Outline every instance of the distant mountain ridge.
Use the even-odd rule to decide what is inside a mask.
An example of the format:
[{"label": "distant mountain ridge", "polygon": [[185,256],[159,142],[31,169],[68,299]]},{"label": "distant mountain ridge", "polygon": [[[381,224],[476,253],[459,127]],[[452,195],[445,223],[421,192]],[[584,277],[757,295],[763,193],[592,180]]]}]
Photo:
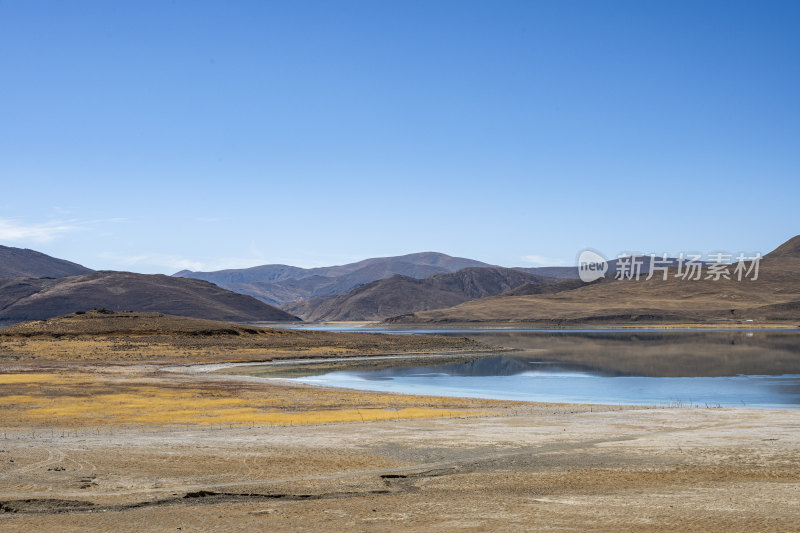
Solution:
[{"label": "distant mountain ridge", "polygon": [[191,277],[213,282],[226,282],[235,283],[255,281],[281,281],[287,279],[297,279],[314,276],[335,277],[352,273],[363,268],[378,265],[390,265],[394,263],[421,265],[426,265],[448,271],[453,271],[472,266],[491,266],[485,263],[470,259],[451,256],[436,252],[422,252],[396,256],[371,258],[348,264],[322,267],[306,268],[280,264],[264,265],[240,269],[228,269],[208,272],[185,270],[172,274],[178,277]]},{"label": "distant mountain ridge", "polygon": [[158,275],[137,274],[128,272],[99,271],[86,274],[55,279],[43,278],[10,278],[0,279],[0,325],[32,320],[40,320],[95,308],[105,308],[115,311],[127,310],[145,312],[156,312],[207,319],[241,322],[263,322],[299,320],[295,316],[245,295],[231,292],[205,281]]},{"label": "distant mountain ridge", "polygon": [[515,267],[515,269],[524,272],[541,276],[565,279],[579,279],[578,267],[561,266],[563,267]]},{"label": "distant mountain ridge", "polygon": [[[655,324],[740,324],[777,323],[800,326],[800,236],[795,236],[761,258],[757,280],[753,274],[740,281],[734,273],[734,265],[730,265],[729,279],[708,277],[707,269],[699,280],[676,277],[676,267],[665,280],[660,274],[647,281],[645,275],[638,280],[614,280],[612,266],[608,275],[593,283],[577,284],[572,280],[559,281],[565,287],[572,283],[573,288],[555,294],[529,286],[523,286],[502,295],[469,301],[449,308],[423,311],[387,319],[391,323],[511,323],[563,327],[581,325],[634,323]],[[746,267],[755,268],[751,261]]]},{"label": "distant mountain ridge", "polygon": [[84,274],[92,272],[92,270],[76,263],[54,257],[32,250],[0,245],[0,278],[19,277],[44,278],[58,278],[67,276]]},{"label": "distant mountain ridge", "polygon": [[[558,266],[556,267],[515,267],[516,270],[542,276],[564,279],[580,279],[578,266]],[[639,265],[639,273],[644,274],[649,273],[651,265],[652,259],[650,255],[640,254],[635,256],[636,260]],[[669,265],[674,267],[677,263],[677,259],[668,257],[666,261],[656,256],[656,267]],[[607,260],[608,266],[608,273],[615,274],[619,262],[618,258]]]},{"label": "distant mountain ridge", "polygon": [[376,320],[425,310],[445,308],[478,298],[497,295],[523,285],[553,285],[566,280],[539,276],[501,267],[470,267],[451,273],[439,273],[420,279],[399,275],[366,283],[340,295],[316,298],[287,305],[283,308],[305,320],[315,321]]},{"label": "distant mountain ridge", "polygon": [[[607,276],[588,284],[576,279],[577,267],[501,268],[478,261],[432,252],[369,259],[350,264],[308,269],[286,265],[271,265],[206,273],[183,271],[172,276],[93,270],[31,250],[0,246],[0,326],[97,308],[151,312],[239,322],[269,322],[299,320],[298,315],[311,320],[386,320],[396,323],[462,323],[487,322],[539,324],[545,326],[636,322],[685,323],[763,321],[800,321],[800,236],[795,236],[764,256],[758,281],[680,281],[674,275],[667,279],[614,280],[617,259],[609,261]],[[643,275],[650,270],[650,257],[641,256]]]},{"label": "distant mountain ridge", "polygon": [[433,252],[423,252],[399,256],[372,258],[349,264],[306,269],[287,265],[265,265],[242,269],[233,269],[209,272],[180,271],[172,276],[206,280],[232,291],[250,295],[268,304],[280,306],[293,302],[325,296],[342,294],[360,285],[399,274],[413,278],[424,278],[437,273],[447,273],[470,267],[487,267],[492,266],[480,261]]}]

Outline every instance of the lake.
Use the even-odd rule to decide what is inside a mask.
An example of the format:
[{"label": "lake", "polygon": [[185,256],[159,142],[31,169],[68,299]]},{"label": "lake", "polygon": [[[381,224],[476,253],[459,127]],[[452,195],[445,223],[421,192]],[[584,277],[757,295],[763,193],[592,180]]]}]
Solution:
[{"label": "lake", "polygon": [[[689,405],[707,407],[800,408],[800,331],[762,331],[582,330],[405,330],[377,330],[395,334],[433,333],[471,338],[493,346],[510,348],[516,351],[445,364],[421,364],[399,359],[388,368],[353,368],[315,373],[311,364],[302,376],[292,378],[303,383],[368,390],[433,395],[549,402],[636,405]],[[353,331],[357,328],[339,328]]]}]

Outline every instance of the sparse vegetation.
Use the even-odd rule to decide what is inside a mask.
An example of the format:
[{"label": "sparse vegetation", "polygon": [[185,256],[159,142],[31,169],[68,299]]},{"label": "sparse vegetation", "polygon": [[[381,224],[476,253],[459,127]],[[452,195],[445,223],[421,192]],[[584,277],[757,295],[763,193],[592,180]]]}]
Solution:
[{"label": "sparse vegetation", "polygon": [[263,361],[285,357],[311,357],[398,353],[433,353],[453,351],[463,352],[487,350],[487,346],[465,338],[448,338],[436,336],[403,336],[368,333],[341,334],[325,332],[262,328],[237,324],[152,313],[92,313],[74,314],[47,320],[20,324],[0,330],[0,362],[26,364],[46,362],[113,363],[148,362],[153,363],[251,361]]}]

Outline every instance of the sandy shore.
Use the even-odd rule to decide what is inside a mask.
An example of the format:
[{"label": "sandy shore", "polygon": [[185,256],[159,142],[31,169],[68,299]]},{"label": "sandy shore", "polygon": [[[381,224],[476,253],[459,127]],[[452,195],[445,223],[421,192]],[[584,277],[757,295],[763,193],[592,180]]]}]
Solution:
[{"label": "sandy shore", "polygon": [[[140,365],[104,373],[60,367],[60,383],[40,382],[41,401],[72,406],[71,418],[41,419],[30,405],[3,403],[0,459],[0,529],[11,531],[113,531],[394,530],[626,530],[713,531],[796,530],[800,513],[800,415],[798,411],[560,405],[431,398],[337,390],[171,371]],[[404,409],[420,409],[421,416],[347,422],[319,423],[308,415],[302,425],[259,422],[221,423],[231,407],[254,406],[268,415],[278,399],[280,413],[341,412],[377,407],[398,414]],[[156,395],[150,409],[166,411],[169,423],[137,418],[123,402],[108,405],[108,418],[79,411],[77,399],[89,375],[98,388],[129,387],[134,397]],[[216,418],[176,424],[178,410],[191,410],[195,390],[205,399],[217,398],[228,407],[212,404]],[[4,384],[4,392],[16,393],[21,384]]]}]

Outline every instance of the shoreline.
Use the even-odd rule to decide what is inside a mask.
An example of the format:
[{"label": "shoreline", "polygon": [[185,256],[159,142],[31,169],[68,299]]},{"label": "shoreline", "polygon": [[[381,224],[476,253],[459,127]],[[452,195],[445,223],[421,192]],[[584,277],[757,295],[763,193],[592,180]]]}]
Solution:
[{"label": "shoreline", "polygon": [[700,324],[694,323],[658,324],[630,324],[610,323],[606,325],[594,323],[590,324],[576,324],[570,327],[549,327],[522,322],[468,322],[434,323],[429,322],[389,323],[363,321],[365,322],[310,322],[290,325],[278,323],[252,323],[248,325],[278,329],[316,331],[334,331],[341,328],[342,332],[377,332],[382,333],[394,331],[403,332],[414,331],[408,334],[434,334],[438,331],[455,332],[505,331],[522,332],[552,332],[577,333],[599,331],[597,332],[651,331],[704,332],[800,332],[800,324],[781,324],[777,323],[761,324]]},{"label": "shoreline", "polygon": [[347,356],[307,358],[279,359],[260,361],[213,363],[196,363],[184,365],[172,365],[161,368],[168,371],[179,368],[189,368],[196,372],[217,372],[222,369],[255,366],[308,366],[316,364],[368,362],[373,361],[416,360],[434,359],[433,360],[453,358],[459,360],[487,356],[494,354],[511,353],[519,351],[519,349],[509,348],[497,348],[499,349],[454,352],[418,353],[392,353],[376,355]]},{"label": "shoreline", "polygon": [[[263,366],[278,369],[294,366],[442,361],[457,357],[451,352],[297,358],[268,361],[109,365],[61,364],[48,372],[44,364],[30,385],[9,383],[7,391],[40,399],[39,404],[9,405],[4,413],[10,428],[0,451],[0,526],[16,530],[163,530],[165,524],[178,529],[294,530],[312,522],[327,530],[384,530],[525,529],[534,524],[556,524],[561,529],[651,529],[651,524],[630,520],[632,508],[656,517],[665,529],[686,530],[687,518],[696,530],[753,531],[767,523],[779,530],[796,526],[796,482],[800,466],[800,410],[621,405],[476,399],[360,390],[235,374],[225,371]],[[55,408],[54,401],[69,409],[56,417],[35,410]],[[459,352],[462,361],[500,351]],[[724,493],[729,506],[720,510],[718,494]]]},{"label": "shoreline", "polygon": [[[415,363],[420,360],[445,360],[442,362],[467,362],[476,359],[475,354],[466,354],[454,357],[450,354],[423,354],[415,356],[392,355],[372,357],[330,358],[314,361],[296,359],[259,363],[216,363],[161,368],[162,371],[196,374],[235,381],[261,383],[277,383],[287,385],[311,387],[323,391],[342,391],[418,397],[442,396],[456,401],[482,400],[537,405],[542,406],[549,405],[595,407],[599,408],[610,407],[641,409],[665,409],[676,408],[725,410],[738,409],[762,411],[797,411],[800,406],[759,405],[749,406],[724,406],[703,401],[685,400],[675,400],[659,403],[638,403],[567,401],[558,401],[499,397],[477,393],[472,395],[440,391],[435,394],[428,392],[414,392],[387,390],[379,388],[363,388],[323,383],[310,383],[300,379],[334,372],[364,370],[364,363],[375,361],[391,362],[404,361]],[[280,373],[273,374],[268,371],[255,373],[244,369],[255,367],[279,368],[310,367],[316,364],[325,365],[333,364],[339,365],[332,368],[326,368],[320,372],[290,377]],[[371,365],[368,371],[381,370],[380,365]],[[240,373],[231,369],[243,369]],[[386,368],[398,368],[392,365]],[[511,350],[504,353],[519,351]]]}]

